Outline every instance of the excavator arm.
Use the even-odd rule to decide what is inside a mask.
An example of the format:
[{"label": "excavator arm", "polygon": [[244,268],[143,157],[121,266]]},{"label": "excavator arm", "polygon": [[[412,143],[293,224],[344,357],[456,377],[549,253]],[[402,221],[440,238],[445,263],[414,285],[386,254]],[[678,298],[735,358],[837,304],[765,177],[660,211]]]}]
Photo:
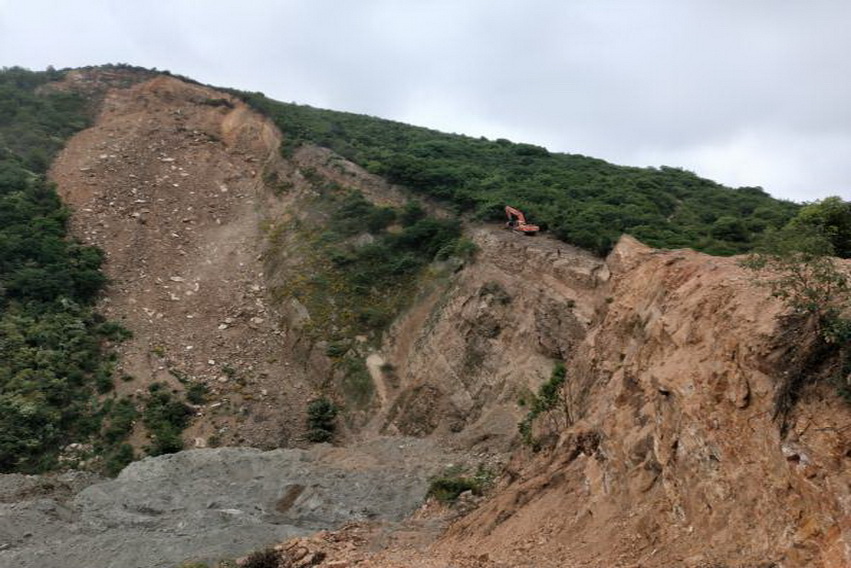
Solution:
[{"label": "excavator arm", "polygon": [[531,236],[535,235],[539,230],[539,226],[527,223],[523,212],[510,206],[506,206],[505,210],[508,220],[506,226],[516,232]]}]

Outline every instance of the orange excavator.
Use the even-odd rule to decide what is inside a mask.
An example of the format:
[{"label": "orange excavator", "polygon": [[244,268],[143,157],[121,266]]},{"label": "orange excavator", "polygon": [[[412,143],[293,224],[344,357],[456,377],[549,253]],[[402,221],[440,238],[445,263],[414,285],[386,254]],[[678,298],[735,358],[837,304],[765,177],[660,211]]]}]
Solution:
[{"label": "orange excavator", "polygon": [[527,223],[523,212],[510,206],[506,206],[505,210],[508,220],[506,227],[511,229],[516,232],[529,236],[534,236],[539,230],[539,226]]}]

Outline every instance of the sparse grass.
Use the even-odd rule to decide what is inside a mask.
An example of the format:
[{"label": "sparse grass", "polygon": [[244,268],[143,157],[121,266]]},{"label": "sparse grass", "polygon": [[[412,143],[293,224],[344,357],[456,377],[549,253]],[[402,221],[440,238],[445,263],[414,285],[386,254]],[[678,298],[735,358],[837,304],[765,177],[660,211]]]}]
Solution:
[{"label": "sparse grass", "polygon": [[368,369],[363,359],[359,357],[348,357],[342,360],[340,364],[344,374],[341,383],[341,390],[348,404],[357,409],[364,409],[369,406],[375,392],[375,386]]},{"label": "sparse grass", "polygon": [[[456,221],[438,220],[408,213],[412,206],[400,211],[391,208],[375,206],[359,193],[330,184],[321,184],[321,174],[308,168],[302,172],[323,189],[310,205],[311,210],[329,220],[326,230],[315,230],[296,233],[296,240],[287,244],[287,253],[300,259],[300,270],[285,274],[280,284],[271,290],[274,300],[283,303],[289,298],[297,299],[309,311],[310,319],[304,322],[302,332],[315,340],[334,338],[337,345],[331,346],[329,356],[340,357],[334,350],[343,347],[342,342],[363,335],[375,340],[410,301],[426,266],[440,254],[471,254],[472,243],[457,244],[460,231]],[[277,258],[284,253],[282,243],[274,240],[271,230],[269,237],[269,248],[265,256],[267,267],[276,266]],[[389,226],[401,220],[402,230],[388,231]]]},{"label": "sparse grass", "polygon": [[494,483],[495,473],[482,464],[473,475],[464,475],[456,468],[450,468],[442,475],[432,479],[428,490],[427,497],[432,497],[444,504],[454,503],[464,492],[470,491],[473,495],[480,496]]}]

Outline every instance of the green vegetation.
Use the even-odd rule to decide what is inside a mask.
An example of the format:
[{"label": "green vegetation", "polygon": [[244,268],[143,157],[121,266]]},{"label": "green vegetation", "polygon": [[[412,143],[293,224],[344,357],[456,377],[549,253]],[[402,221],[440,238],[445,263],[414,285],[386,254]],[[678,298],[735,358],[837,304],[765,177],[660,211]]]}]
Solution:
[{"label": "green vegetation", "polygon": [[523,420],[517,425],[522,441],[536,451],[540,450],[543,446],[542,440],[534,435],[535,421],[542,417],[548,417],[556,433],[574,422],[572,394],[567,381],[567,372],[564,363],[560,361],[555,364],[550,378],[540,386],[537,394],[530,394],[530,401],[522,400],[524,406],[528,404],[529,410]]},{"label": "green vegetation", "polygon": [[[104,283],[101,251],[75,241],[67,232],[68,214],[45,176],[49,163],[68,137],[89,124],[88,103],[80,95],[44,88],[63,73],[52,70],[39,73],[13,68],[0,70],[0,472],[40,472],[58,467],[63,448],[74,442],[89,447],[94,461],[113,474],[135,456],[126,439],[140,419],[153,437],[149,453],[164,453],[181,448],[180,432],[191,416],[187,405],[160,385],[139,398],[117,398],[112,393],[115,361],[109,350],[130,332],[94,313],[93,304]],[[803,208],[771,198],[758,188],[729,189],[676,168],[629,168],[578,155],[552,153],[533,145],[448,134],[370,117],[274,102],[259,94],[243,93],[242,98],[274,119],[285,133],[284,155],[306,141],[326,146],[369,170],[476,221],[501,222],[506,202],[525,210],[531,220],[559,237],[602,254],[626,231],[656,247],[692,247],[719,255],[750,250],[761,234],[779,235],[788,226],[801,236],[817,230],[829,243],[831,252],[851,257],[851,217],[848,204],[835,197]],[[287,275],[273,294],[299,300],[312,315],[304,330],[312,339],[329,341],[327,354],[332,358],[348,403],[365,409],[375,389],[358,351],[358,335],[374,341],[409,301],[433,259],[473,257],[476,245],[461,237],[458,221],[431,219],[416,201],[397,209],[372,205],[361,195],[323,179],[317,171],[302,171],[317,191],[316,211],[327,231],[303,231],[300,270]],[[847,287],[821,260],[804,260],[806,284],[801,293],[789,282],[779,284],[778,295],[794,303],[804,297],[804,310],[817,325],[824,344],[845,353],[849,331],[839,314],[847,307],[825,297],[809,298],[812,281],[843,294]],[[153,72],[117,65],[126,84]],[[203,403],[204,388],[184,380],[189,402]],[[280,194],[292,188],[286,180],[268,180]],[[284,238],[282,227],[271,227],[270,242]],[[553,416],[552,409],[541,409],[529,422],[542,414]],[[210,99],[205,104],[228,105],[223,99]],[[533,406],[549,395],[541,391]],[[820,307],[807,313],[806,302]]]},{"label": "green vegetation", "polygon": [[[112,346],[130,337],[130,332],[114,322],[106,321],[93,311],[93,305],[106,280],[100,269],[103,258],[101,250],[80,244],[68,235],[69,213],[46,178],[48,165],[67,138],[89,124],[87,102],[78,95],[45,88],[51,81],[62,78],[62,71],[34,72],[13,68],[0,70],[0,472],[36,473],[53,469],[63,464],[94,467],[113,475],[135,458],[132,447],[125,442],[140,418],[153,436],[151,453],[163,453],[181,448],[180,433],[188,418],[185,405],[166,392],[155,389],[141,400],[111,396],[114,384],[115,355],[111,351]],[[195,401],[204,397],[201,389],[190,384],[188,393]],[[73,455],[63,455],[63,449],[74,443]]]},{"label": "green vegetation", "polygon": [[469,491],[474,495],[481,496],[493,483],[495,475],[492,471],[481,464],[473,475],[462,474],[457,468],[451,468],[442,475],[432,479],[426,497],[432,497],[444,504],[454,503],[462,493]]},{"label": "green vegetation", "polygon": [[127,450],[121,446],[126,429],[119,415],[125,407],[99,401],[98,395],[112,390],[113,358],[108,355],[110,345],[127,337],[128,332],[114,323],[106,322],[91,310],[94,300],[106,280],[99,269],[103,258],[99,250],[79,244],[67,236],[68,212],[45,177],[47,166],[65,138],[88,124],[84,101],[76,95],[35,91],[61,74],[54,72],[36,73],[16,68],[0,70],[0,472],[41,472],[58,466],[61,449],[70,443],[92,442],[110,462],[126,458]]},{"label": "green vegetation", "polygon": [[206,402],[209,392],[209,388],[202,383],[194,382],[190,382],[186,389],[186,399],[190,404],[200,405]]},{"label": "green vegetation", "polygon": [[732,254],[750,251],[756,237],[767,229],[782,227],[797,211],[798,205],[773,199],[758,187],[731,189],[678,168],[640,168],[619,166],[581,155],[553,153],[535,145],[449,134],[372,117],[271,101],[259,93],[234,93],[273,119],[286,135],[282,152],[286,155],[306,141],[329,148],[367,169],[416,192],[441,201],[474,219],[490,222],[504,221],[503,207],[508,203],[525,211],[529,220],[554,233],[557,237],[603,255],[622,233],[629,233],[651,245],[664,248],[690,247],[714,254]]},{"label": "green vegetation", "polygon": [[[335,356],[336,349],[346,349],[346,342],[358,335],[376,337],[407,303],[416,288],[414,284],[424,267],[437,257],[454,253],[456,248],[468,249],[469,245],[459,244],[460,229],[457,222],[409,215],[410,207],[401,211],[374,205],[357,192],[348,191],[333,184],[318,186],[322,191],[315,204],[315,210],[324,212],[330,219],[324,232],[300,234],[300,252],[305,262],[299,271],[287,274],[282,285],[274,288],[271,293],[280,301],[289,297],[297,298],[309,311],[311,319],[304,331],[315,338],[329,340],[328,355]],[[276,254],[274,240],[285,236],[273,229],[271,233],[272,255]]]},{"label": "green vegetation", "polygon": [[280,568],[283,561],[283,556],[281,552],[279,552],[272,548],[268,548],[263,550],[254,552],[250,554],[242,565],[245,568]]},{"label": "green vegetation", "polygon": [[284,248],[283,239],[296,239],[287,243],[286,250],[294,252],[299,258],[300,270],[282,273],[279,284],[271,288],[272,297],[280,304],[294,298],[307,309],[311,318],[303,323],[301,332],[317,341],[326,341],[325,354],[333,360],[333,370],[348,410],[365,410],[372,401],[375,387],[363,359],[362,339],[378,343],[384,330],[411,301],[430,263],[453,256],[468,260],[475,252],[475,244],[460,237],[460,226],[456,220],[440,220],[428,217],[418,204],[411,203],[400,209],[376,206],[356,192],[326,181],[315,171],[309,176],[317,192],[310,209],[313,214],[322,216],[324,231],[317,231],[318,223],[312,226],[312,231],[302,231],[296,225],[294,234],[271,228],[269,232],[270,248],[266,259],[273,264]]},{"label": "green vegetation", "polygon": [[784,330],[796,342],[797,348],[791,352],[784,365],[785,370],[775,403],[775,416],[784,420],[800,396],[803,387],[825,377],[834,382],[843,396],[851,402],[851,316],[851,283],[848,272],[841,267],[833,256],[838,253],[848,256],[851,239],[851,205],[838,198],[829,198],[807,206],[782,229],[767,233],[757,251],[742,264],[758,272],[762,283],[769,287],[773,295],[783,301],[789,311],[783,318]]},{"label": "green vegetation", "polygon": [[336,420],[338,409],[329,399],[322,397],[309,402],[307,409],[307,426],[308,430],[307,435],[308,440],[315,443],[330,442],[333,438],[334,433],[336,429]]},{"label": "green vegetation", "polygon": [[834,255],[843,258],[851,258],[851,202],[845,202],[841,198],[834,196],[805,205],[793,219],[788,223],[788,230],[795,232],[804,231],[816,231],[826,240],[821,253]]},{"label": "green vegetation", "polygon": [[193,411],[179,399],[176,392],[169,391],[164,383],[155,383],[150,385],[148,394],[144,401],[143,421],[151,437],[152,443],[147,449],[149,455],[159,455],[176,452],[183,449],[181,434],[188,424]]},{"label": "green vegetation", "polygon": [[342,372],[342,380],[340,384],[340,389],[350,408],[360,410],[366,409],[369,405],[375,392],[375,386],[370,373],[363,358],[359,356],[349,356],[335,362],[335,367]]}]

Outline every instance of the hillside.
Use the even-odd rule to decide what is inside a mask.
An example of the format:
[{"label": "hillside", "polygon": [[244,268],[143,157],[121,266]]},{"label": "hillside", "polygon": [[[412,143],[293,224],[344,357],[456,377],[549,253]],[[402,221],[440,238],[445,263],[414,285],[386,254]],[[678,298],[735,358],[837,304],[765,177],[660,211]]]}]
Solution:
[{"label": "hillside", "polygon": [[[46,209],[19,207],[13,232],[0,233],[5,252],[33,225],[71,249],[70,260],[55,242],[39,249],[43,257],[3,257],[2,402],[17,410],[0,421],[0,449],[51,459],[0,463],[6,471],[62,470],[46,477],[0,475],[0,562],[24,566],[144,565],[162,567],[239,557],[295,536],[282,550],[299,551],[297,566],[545,567],[552,566],[848,566],[848,500],[851,409],[833,387],[848,360],[841,328],[819,358],[813,330],[734,258],[648,247],[620,230],[675,243],[728,253],[749,249],[759,232],[785,224],[800,208],[753,189],[729,189],[680,171],[626,168],[504,141],[474,140],[376,119],[276,103],[257,96],[218,90],[172,76],[119,66],[76,70],[47,77],[17,71],[6,75],[27,105],[65,104],[73,120],[58,119],[43,126],[61,152],[47,164],[24,146],[4,146],[13,176],[0,179],[6,201],[19,204],[28,195]],[[506,230],[498,214],[509,199],[551,230],[531,239]],[[803,373],[789,414],[776,414],[778,394],[797,371]],[[430,483],[450,487],[449,505],[424,499]],[[48,278],[62,263],[81,272],[68,280]],[[74,412],[59,414],[69,391],[79,393]],[[79,296],[41,284],[70,281]],[[47,315],[64,323],[58,330],[34,318]],[[66,360],[81,363],[77,371],[56,365]],[[56,434],[22,445],[42,430]],[[102,479],[132,461],[115,480]],[[48,178],[71,213],[62,210]],[[33,211],[54,222],[24,218]]]},{"label": "hillside", "polygon": [[688,247],[714,254],[734,254],[749,251],[756,237],[767,229],[781,227],[796,213],[798,205],[774,199],[758,187],[729,188],[675,167],[641,168],[620,166],[582,155],[554,153],[535,145],[449,134],[372,117],[272,101],[259,93],[234,93],[272,119],[285,135],[285,153],[305,142],[321,145],[394,183],[402,184],[420,195],[431,197],[474,219],[492,222],[503,219],[503,205],[509,202],[527,212],[534,221],[566,241],[604,256],[623,233],[628,233],[659,249]]}]

